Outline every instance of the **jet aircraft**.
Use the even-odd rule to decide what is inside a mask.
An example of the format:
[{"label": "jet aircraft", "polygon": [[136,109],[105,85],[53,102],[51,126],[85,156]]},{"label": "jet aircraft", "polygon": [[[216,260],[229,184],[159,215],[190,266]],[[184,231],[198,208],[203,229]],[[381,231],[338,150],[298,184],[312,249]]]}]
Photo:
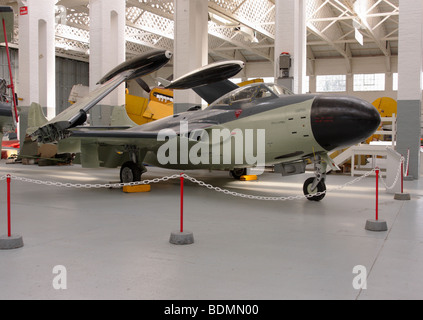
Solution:
[{"label": "jet aircraft", "polygon": [[[324,197],[326,173],[328,166],[332,169],[338,169],[329,156],[328,152],[362,142],[376,131],[381,121],[380,115],[374,106],[363,100],[353,97],[295,94],[286,89],[275,84],[260,83],[239,87],[227,79],[237,74],[245,65],[240,61],[229,61],[219,62],[203,67],[173,81],[161,80],[164,87],[172,89],[192,89],[210,104],[206,109],[196,108],[139,126],[129,125],[125,128],[120,127],[96,128],[79,126],[85,121],[88,110],[123,81],[141,76],[163,66],[172,54],[168,52],[160,51],[146,54],[115,68],[98,83],[104,84],[91,94],[82,102],[72,106],[52,120],[45,123],[32,133],[33,137],[44,143],[56,142],[60,140],[67,141],[69,151],[84,150],[92,155],[91,160],[86,163],[91,167],[100,166],[101,161],[107,162],[106,158],[119,156],[119,161],[112,161],[115,167],[121,166],[120,175],[122,182],[140,181],[142,176],[147,170],[144,164],[173,169],[186,170],[198,169],[227,170],[231,172],[234,178],[238,178],[255,165],[246,161],[247,155],[243,155],[241,161],[234,161],[234,155],[229,161],[213,161],[211,152],[208,161],[196,163],[190,159],[177,158],[177,162],[162,163],[158,158],[159,149],[171,140],[175,141],[179,147],[188,142],[190,147],[203,144],[223,150],[225,141],[249,130],[265,130],[264,150],[255,144],[248,152],[262,157],[264,166],[274,166],[275,171],[287,175],[304,173],[308,161],[314,162],[315,176],[306,180],[302,189],[309,200],[320,201]],[[218,142],[204,139],[204,133],[211,133],[215,129],[226,129],[230,134],[229,138],[222,137]],[[174,132],[162,140],[163,132]],[[100,148],[106,148],[106,154],[101,155]],[[224,151],[218,155],[223,160]]]}]

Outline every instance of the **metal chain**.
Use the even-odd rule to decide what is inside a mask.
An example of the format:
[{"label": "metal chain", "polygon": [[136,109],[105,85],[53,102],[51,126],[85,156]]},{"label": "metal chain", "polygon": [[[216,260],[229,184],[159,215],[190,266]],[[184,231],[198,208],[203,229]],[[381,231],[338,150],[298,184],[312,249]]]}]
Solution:
[{"label": "metal chain", "polygon": [[[306,198],[317,197],[326,193],[340,190],[348,186],[358,182],[374,173],[376,169],[374,169],[357,178],[344,184],[325,191],[319,192],[313,194],[282,197],[258,196],[240,193],[220,188],[196,179],[184,173],[147,180],[140,181],[136,182],[124,183],[96,184],[79,184],[45,181],[10,175],[5,175],[0,177],[0,181],[10,178],[13,180],[40,185],[82,189],[101,188],[121,188],[127,186],[134,186],[150,184],[162,182],[182,177],[193,183],[211,190],[228,195],[242,198],[258,200],[273,201],[300,200]],[[398,172],[394,184],[395,185],[399,177]]]},{"label": "metal chain", "polygon": [[390,190],[394,188],[397,183],[399,178],[401,174],[401,164],[403,164],[405,160],[404,157],[401,157],[397,172],[394,181],[391,186],[388,186],[385,181],[382,177],[382,175],[380,175],[380,178],[386,189]]},{"label": "metal chain", "polygon": [[180,176],[179,174],[175,174],[175,175],[152,179],[153,180],[146,180],[134,182],[126,183],[121,183],[99,184],[79,184],[56,182],[46,181],[31,179],[23,177],[20,177],[12,175],[5,175],[0,178],[0,180],[5,180],[8,176],[13,180],[40,185],[54,186],[58,187],[75,188],[79,188],[79,189],[83,188],[87,189],[96,188],[121,188],[127,186],[134,186],[150,184],[168,181],[168,180],[173,179],[179,178]]},{"label": "metal chain", "polygon": [[[403,171],[403,175],[406,176],[407,176],[408,169],[409,165],[410,156],[410,152],[408,149],[407,156],[407,160],[406,164],[407,163],[405,167],[404,165]],[[402,159],[404,158],[403,156]],[[404,160],[403,161],[404,163]]]},{"label": "metal chain", "polygon": [[[182,174],[182,178],[183,177],[191,182],[199,185],[199,186],[207,188],[207,189],[233,196],[238,197],[257,200],[278,201],[292,200],[305,198],[303,197],[305,196],[300,196],[278,197],[256,196],[252,195],[244,194],[232,191],[218,187],[214,187],[214,186],[198,180],[185,174]],[[311,195],[309,196],[314,196],[322,194],[323,193],[320,193]]]},{"label": "metal chain", "polygon": [[376,169],[377,168],[373,168],[373,169],[367,172],[361,176],[355,179],[348,182],[343,185],[335,187],[332,189],[328,190],[329,192],[336,191],[340,190],[346,187],[347,186],[354,184],[369,176],[374,173],[375,173]]},{"label": "metal chain", "polygon": [[285,197],[277,197],[259,196],[249,195],[227,190],[228,189],[223,189],[219,187],[215,187],[211,185],[198,180],[185,174],[182,174],[182,177],[192,182],[197,184],[202,187],[205,187],[211,190],[233,196],[238,197],[252,199],[256,200],[275,201],[298,200],[305,198],[317,197],[326,193],[342,189],[348,186],[358,182],[367,177],[375,171],[375,168],[362,176],[355,179],[343,185],[333,188],[333,189],[306,195],[291,196]]}]

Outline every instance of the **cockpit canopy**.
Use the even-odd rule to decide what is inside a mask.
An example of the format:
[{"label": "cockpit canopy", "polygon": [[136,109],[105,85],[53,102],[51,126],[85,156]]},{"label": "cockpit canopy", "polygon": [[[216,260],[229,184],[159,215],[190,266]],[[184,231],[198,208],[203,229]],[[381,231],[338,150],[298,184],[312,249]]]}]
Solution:
[{"label": "cockpit canopy", "polygon": [[233,91],[232,91],[218,99],[209,106],[211,107],[221,105],[231,105],[238,102],[250,102],[254,100],[266,98],[276,98],[280,96],[287,95],[294,95],[288,88],[283,87],[276,84],[270,84],[258,83],[241,87]]}]

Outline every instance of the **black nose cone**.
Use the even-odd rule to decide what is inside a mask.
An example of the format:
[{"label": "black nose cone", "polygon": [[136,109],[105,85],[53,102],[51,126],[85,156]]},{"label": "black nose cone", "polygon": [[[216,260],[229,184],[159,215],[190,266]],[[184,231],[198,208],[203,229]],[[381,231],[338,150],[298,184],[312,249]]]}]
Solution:
[{"label": "black nose cone", "polygon": [[366,101],[353,97],[321,96],[317,96],[313,103],[311,111],[311,119],[312,129],[315,139],[322,147],[328,151],[350,146],[362,142],[372,135],[378,128],[381,122],[381,118],[376,108],[371,104]]}]

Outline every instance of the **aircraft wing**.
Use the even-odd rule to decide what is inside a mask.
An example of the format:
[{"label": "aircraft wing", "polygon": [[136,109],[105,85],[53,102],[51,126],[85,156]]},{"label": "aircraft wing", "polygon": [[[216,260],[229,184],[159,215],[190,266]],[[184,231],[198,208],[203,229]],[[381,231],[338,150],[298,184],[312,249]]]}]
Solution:
[{"label": "aircraft wing", "polygon": [[165,88],[170,89],[179,89],[181,90],[194,88],[212,84],[221,81],[226,80],[236,75],[244,68],[245,64],[244,62],[237,60],[231,60],[229,61],[224,61],[212,63],[205,66],[199,68],[179,78],[172,81],[168,81],[160,78],[158,78]]},{"label": "aircraft wing", "polygon": [[103,130],[80,129],[76,128],[76,129],[72,131],[70,138],[95,140],[100,143],[108,145],[128,145],[126,144],[134,145],[143,144],[142,140],[141,142],[131,143],[131,140],[135,140],[152,139],[157,140],[159,132],[157,131],[146,132],[142,131],[120,130]]},{"label": "aircraft wing", "polygon": [[100,81],[101,85],[86,97],[71,106],[39,128],[34,132],[29,135],[37,137],[39,142],[46,143],[57,141],[67,137],[69,133],[68,129],[81,125],[87,120],[87,112],[123,82],[132,79],[148,74],[164,66],[171,59],[171,53],[167,51],[154,51],[139,56],[133,59],[123,63],[111,71],[104,77]]},{"label": "aircraft wing", "polygon": [[[166,141],[159,141],[159,135],[163,138],[167,135],[170,137],[175,137],[181,135],[181,134],[189,136],[193,131],[201,129],[206,129],[217,124],[213,122],[203,122],[199,121],[197,122],[193,122],[189,124],[189,128],[186,128],[186,132],[181,132],[181,127],[179,122],[173,126],[172,125],[162,129],[148,130],[143,130],[142,126],[124,130],[121,129],[105,128],[101,130],[89,127],[79,127],[71,129],[70,139],[99,143],[103,145],[118,146],[134,145],[142,148],[149,147],[159,146]],[[192,142],[197,142],[196,140]]]},{"label": "aircraft wing", "polygon": [[244,68],[245,64],[244,62],[236,60],[231,60],[229,61],[221,61],[210,64],[197,69],[177,79],[170,81],[161,78],[157,78],[164,87],[168,89],[192,89],[203,99],[209,104],[210,104],[227,93],[240,87],[228,80],[227,80],[240,72]]}]

